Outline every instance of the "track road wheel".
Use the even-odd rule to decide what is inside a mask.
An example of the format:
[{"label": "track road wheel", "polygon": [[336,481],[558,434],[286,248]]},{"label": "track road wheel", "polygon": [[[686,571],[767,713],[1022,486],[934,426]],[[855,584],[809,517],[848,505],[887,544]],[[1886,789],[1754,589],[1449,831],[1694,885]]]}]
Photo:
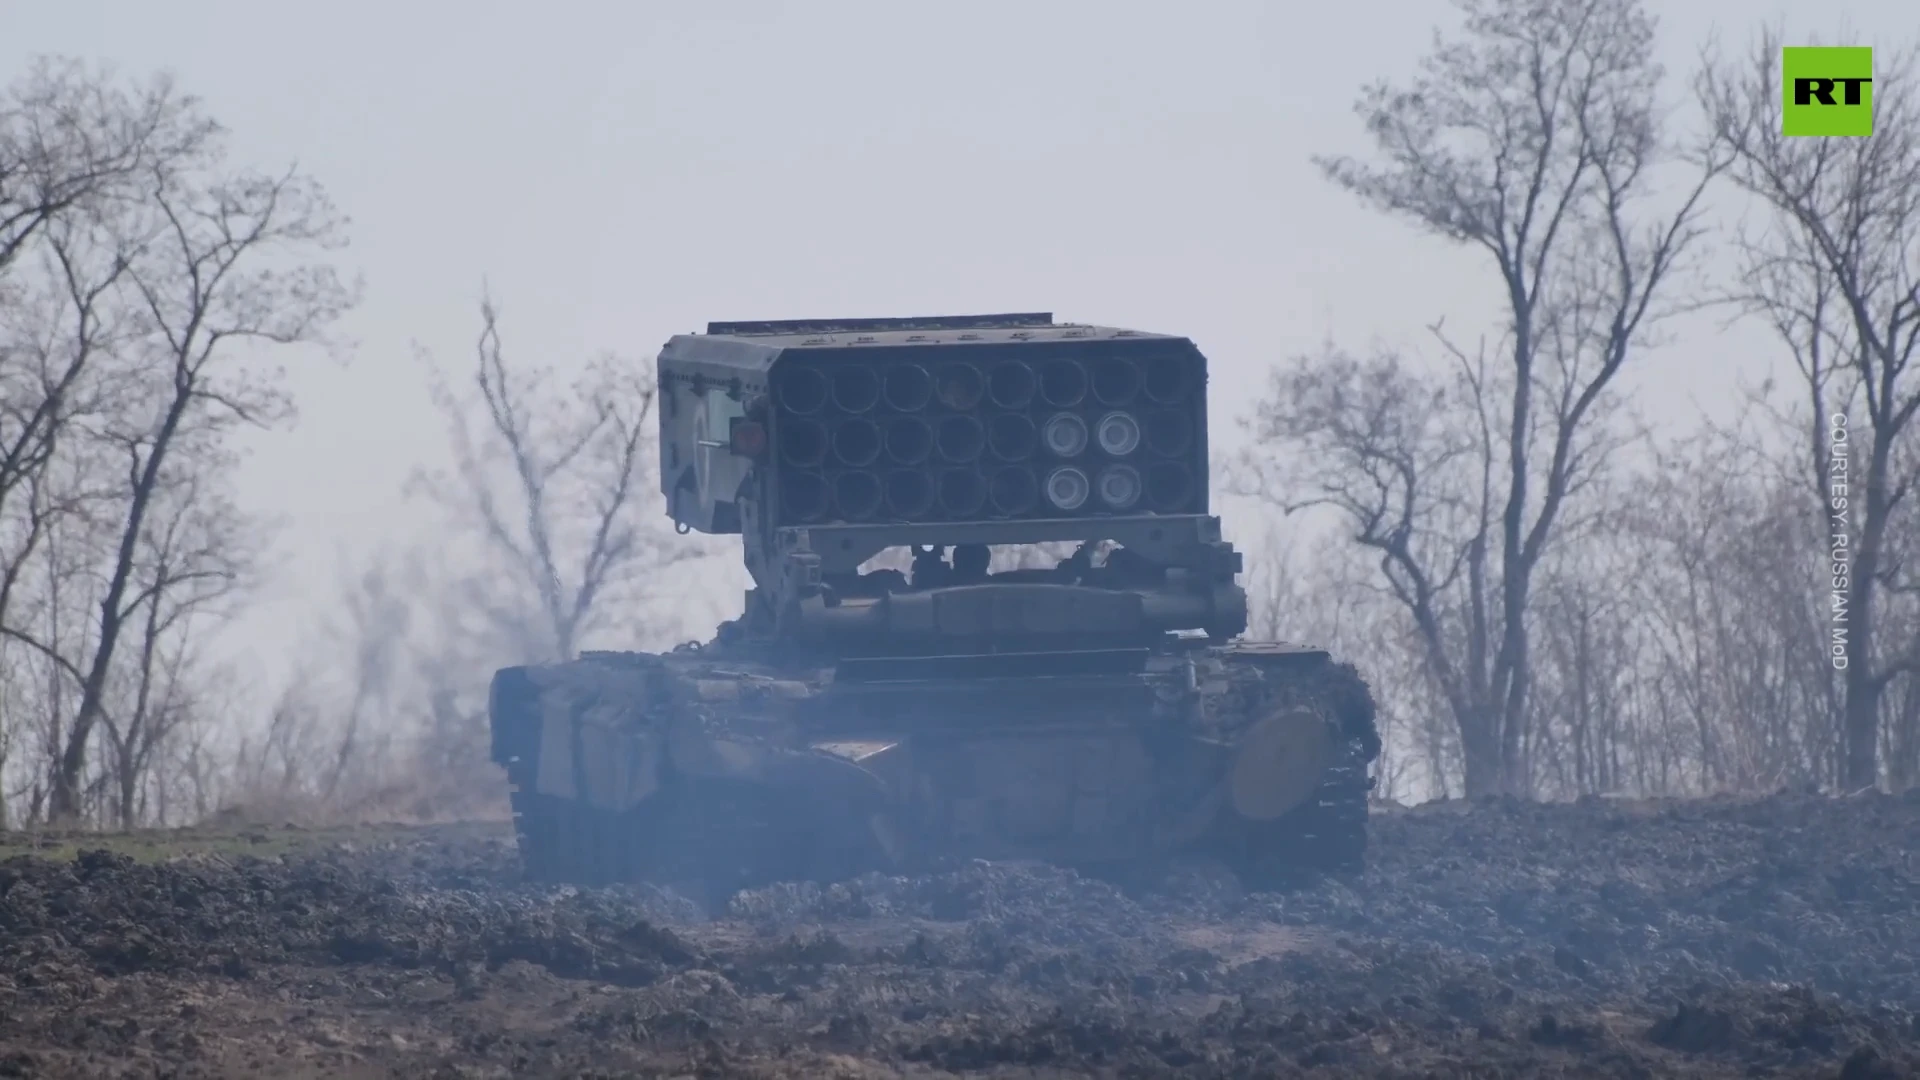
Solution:
[{"label": "track road wheel", "polygon": [[1303,803],[1272,820],[1253,820],[1226,809],[1233,821],[1224,829],[1225,857],[1250,890],[1268,890],[1291,884],[1313,874],[1356,873],[1363,869],[1367,842],[1368,796],[1372,787],[1359,746],[1341,747],[1334,764],[1326,769],[1312,795]]}]

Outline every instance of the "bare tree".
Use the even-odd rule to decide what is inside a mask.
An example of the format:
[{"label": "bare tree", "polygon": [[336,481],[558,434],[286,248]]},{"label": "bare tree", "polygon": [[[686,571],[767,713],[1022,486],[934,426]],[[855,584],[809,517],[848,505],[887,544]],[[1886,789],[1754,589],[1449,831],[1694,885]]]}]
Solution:
[{"label": "bare tree", "polygon": [[705,546],[670,534],[655,473],[657,389],[651,364],[604,356],[568,383],[543,366],[520,367],[502,343],[497,307],[484,298],[472,369],[462,386],[431,369],[431,391],[447,422],[453,469],[416,475],[413,485],[446,515],[431,549],[382,556],[347,589],[349,624],[328,637],[340,650],[336,680],[310,676],[289,691],[243,754],[240,787],[255,802],[295,801],[309,814],[340,816],[376,807],[401,816],[425,818],[496,813],[501,793],[488,758],[484,704],[488,678],[499,665],[568,659],[603,633],[635,646],[669,585],[667,570],[706,553]]},{"label": "bare tree", "polygon": [[[1661,298],[1697,238],[1698,200],[1719,163],[1710,161],[1669,215],[1649,211],[1657,169],[1669,155],[1659,129],[1653,22],[1633,0],[1463,0],[1466,35],[1439,43],[1410,87],[1372,86],[1358,104],[1382,160],[1372,165],[1338,157],[1320,162],[1330,178],[1371,205],[1490,257],[1506,311],[1498,366],[1441,336],[1458,372],[1450,384],[1412,374],[1397,360],[1362,366],[1337,354],[1298,362],[1277,381],[1254,426],[1265,450],[1310,447],[1316,476],[1292,476],[1286,506],[1333,505],[1350,524],[1355,542],[1379,554],[1381,569],[1412,616],[1460,731],[1468,796],[1524,790],[1523,745],[1532,670],[1528,618],[1535,576],[1562,528],[1568,502],[1600,471],[1623,433],[1610,419],[1615,379],[1670,308]],[[1428,415],[1442,404],[1456,413],[1444,422]]]},{"label": "bare tree", "polygon": [[195,640],[190,624],[222,614],[219,606],[235,597],[252,555],[246,541],[255,534],[251,523],[218,488],[218,476],[226,462],[183,459],[201,472],[167,478],[149,509],[148,523],[133,561],[135,652],[114,676],[120,710],[101,709],[100,720],[110,754],[113,815],[120,828],[132,828],[142,820],[151,785],[164,782],[151,773],[170,736],[193,718],[196,706],[191,680]]},{"label": "bare tree", "polygon": [[[345,577],[338,589],[345,610],[316,620],[304,637],[303,662],[258,726],[246,732],[234,756],[231,810],[237,813],[321,821],[361,820],[373,816],[417,816],[422,799],[468,783],[477,769],[449,769],[430,718],[433,689],[439,684],[438,660],[448,646],[427,634],[438,629],[437,582],[421,552],[404,559],[381,554]],[[467,685],[484,681],[484,672],[463,671]]]},{"label": "bare tree", "polygon": [[[1778,126],[1780,35],[1763,34],[1750,57],[1731,63],[1709,62],[1698,83],[1717,142],[1732,159],[1731,179],[1771,211],[1767,231],[1743,239],[1746,272],[1740,300],[1772,325],[1799,363],[1803,409],[1795,413],[1810,447],[1807,463],[1836,544],[1834,642],[1844,645],[1844,783],[1856,789],[1879,784],[1882,699],[1893,679],[1920,669],[1920,639],[1884,640],[1883,607],[1920,586],[1891,545],[1891,527],[1920,477],[1912,447],[1915,415],[1920,407],[1920,191],[1920,99],[1916,99],[1914,50],[1902,51],[1875,73],[1872,98],[1875,128],[1871,138],[1783,137]],[[1836,453],[1833,432],[1863,418],[1847,453]]]},{"label": "bare tree", "polygon": [[155,165],[192,156],[219,130],[199,112],[196,100],[179,94],[169,78],[161,77],[133,87],[72,60],[37,58],[24,76],[0,95],[0,275],[37,232],[58,217],[95,199],[112,197],[130,181]]},{"label": "bare tree", "polygon": [[[287,415],[290,405],[273,377],[248,363],[263,346],[314,342],[353,299],[321,255],[338,243],[343,223],[317,184],[295,172],[265,176],[225,168],[217,142],[208,142],[194,157],[151,160],[135,176],[134,198],[81,206],[65,224],[50,227],[50,248],[67,284],[63,297],[75,332],[66,338],[73,353],[100,353],[99,413],[90,426],[81,491],[107,492],[112,510],[93,521],[108,530],[100,562],[88,572],[101,583],[94,622],[82,652],[62,651],[53,643],[8,626],[5,633],[49,656],[78,686],[78,705],[54,752],[48,788],[49,814],[72,820],[81,812],[82,782],[93,731],[106,719],[123,639],[165,592],[219,571],[201,568],[143,578],[142,551],[155,551],[156,511],[197,462],[212,460],[236,426],[267,426]],[[98,270],[82,288],[68,269],[84,246]]]},{"label": "bare tree", "polygon": [[398,696],[397,666],[406,663],[413,611],[394,583],[394,567],[378,562],[362,574],[355,589],[346,593],[351,630],[346,640],[351,653],[351,684],[343,727],[318,797],[325,803],[334,803],[345,792],[348,779],[363,763],[369,748],[378,753],[391,745],[385,737],[372,747],[367,746],[366,729],[383,718],[373,714]]},{"label": "bare tree", "polygon": [[[150,193],[203,170],[217,153],[220,128],[164,77],[129,84],[75,62],[42,59],[0,95],[0,654],[9,684],[1,737],[12,743],[37,714],[35,806],[73,790],[56,782],[53,760],[65,756],[74,730],[68,695],[86,683],[80,654],[97,642],[72,604],[85,601],[86,581],[103,576],[97,543],[124,506],[101,441],[143,389],[143,329],[133,280],[144,250],[162,237]],[[150,537],[135,529],[134,546],[150,551]],[[140,710],[154,701],[134,693]],[[115,672],[116,690],[128,681]]]},{"label": "bare tree", "polygon": [[1820,651],[1821,613],[1811,557],[1818,540],[1804,477],[1779,469],[1780,448],[1770,425],[1751,410],[1734,421],[1657,442],[1653,458],[1601,500],[1610,527],[1564,549],[1543,586],[1538,628],[1545,649],[1537,671],[1539,718],[1532,745],[1562,794],[1598,791],[1683,795],[1801,786],[1833,774],[1826,694],[1832,685]]},{"label": "bare tree", "polygon": [[104,403],[102,372],[126,332],[107,312],[109,293],[124,283],[134,249],[148,237],[126,233],[124,208],[141,200],[143,187],[155,171],[170,173],[200,159],[220,133],[218,127],[164,77],[129,88],[75,63],[42,59],[0,95],[0,627],[7,624],[7,604],[17,593],[25,567],[55,517],[73,506],[49,495],[40,477],[74,424],[98,413]]},{"label": "bare tree", "polygon": [[481,303],[481,325],[468,392],[458,393],[436,376],[435,397],[447,421],[455,462],[453,475],[421,476],[418,483],[450,513],[454,527],[477,541],[479,561],[457,586],[500,642],[500,661],[525,662],[571,658],[585,639],[620,613],[631,619],[659,590],[665,568],[705,553],[702,547],[666,536],[664,515],[656,515],[657,388],[651,364],[607,356],[590,364],[568,387],[546,367],[517,367],[501,344],[496,307],[489,297]]},{"label": "bare tree", "polygon": [[326,816],[317,786],[337,746],[337,734],[323,714],[310,669],[303,667],[282,687],[258,730],[244,731],[225,769],[226,775],[221,810],[233,814],[267,812],[313,819]]},{"label": "bare tree", "polygon": [[428,548],[388,550],[358,569],[342,588],[345,621],[315,628],[318,658],[288,687],[260,729],[249,733],[236,759],[235,800],[246,811],[339,820],[374,814],[424,819],[501,813],[501,790],[489,760],[484,704],[489,677],[499,665],[568,659],[600,632],[636,633],[667,569],[700,550],[669,533],[654,470],[656,389],[650,365],[605,357],[567,384],[546,368],[517,366],[503,343],[496,306],[484,299],[471,371],[463,386],[430,369],[431,390],[446,419],[453,460],[451,471],[416,475],[413,485],[445,514]]}]

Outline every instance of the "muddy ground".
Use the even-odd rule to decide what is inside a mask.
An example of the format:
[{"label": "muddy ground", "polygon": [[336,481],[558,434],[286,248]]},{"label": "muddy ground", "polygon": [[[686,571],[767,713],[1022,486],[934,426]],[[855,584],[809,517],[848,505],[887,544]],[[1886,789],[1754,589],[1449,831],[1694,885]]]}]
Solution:
[{"label": "muddy ground", "polygon": [[52,851],[0,861],[0,1076],[927,1076],[1736,1076],[1905,1077],[1920,1073],[1920,797],[1782,798],[1686,804],[1442,805],[1378,816],[1373,864],[1363,876],[1252,896],[1206,865],[1174,868],[1149,886],[1124,889],[1053,868],[971,863],[934,876],[745,892],[712,916],[674,894],[646,888],[577,891],[522,885],[501,827],[236,835],[117,843],[118,851]]}]

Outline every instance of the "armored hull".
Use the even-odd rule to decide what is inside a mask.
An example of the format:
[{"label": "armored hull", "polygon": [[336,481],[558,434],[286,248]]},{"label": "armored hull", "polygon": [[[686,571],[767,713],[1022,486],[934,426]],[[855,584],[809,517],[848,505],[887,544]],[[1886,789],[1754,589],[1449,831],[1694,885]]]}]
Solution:
[{"label": "armored hull", "polygon": [[1107,868],[1187,851],[1219,856],[1255,886],[1297,871],[1357,868],[1364,855],[1369,763],[1378,751],[1371,695],[1356,671],[1317,650],[1281,645],[1196,643],[1183,648],[846,659],[829,667],[782,661],[763,650],[717,645],[665,654],[592,654],[569,664],[504,669],[495,678],[492,695],[494,756],[508,771],[521,849],[529,872],[542,879],[588,883],[645,879],[725,891],[775,879],[831,880],[871,869],[902,871],[952,857],[1031,859]]}]

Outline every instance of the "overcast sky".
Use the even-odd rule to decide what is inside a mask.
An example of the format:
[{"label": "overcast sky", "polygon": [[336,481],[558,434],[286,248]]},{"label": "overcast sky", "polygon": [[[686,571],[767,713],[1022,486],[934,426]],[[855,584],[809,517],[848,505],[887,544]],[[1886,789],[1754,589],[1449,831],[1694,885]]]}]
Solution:
[{"label": "overcast sky", "polygon": [[[413,354],[419,346],[454,364],[470,350],[483,278],[501,301],[510,349],[564,365],[609,349],[642,356],[708,320],[1049,310],[1061,318],[1191,335],[1212,360],[1216,444],[1227,443],[1271,362],[1324,341],[1425,345],[1422,327],[1440,315],[1463,327],[1487,316],[1487,267],[1368,212],[1320,178],[1308,155],[1366,149],[1350,106],[1363,81],[1410,72],[1448,6],[1406,1],[1310,5],[1238,0],[1056,2],[570,3],[333,0],[330,4],[183,0],[0,0],[0,74],[11,80],[30,51],[108,61],[131,75],[169,69],[233,130],[236,149],[262,165],[301,161],[354,219],[351,266],[365,275],[368,296],[347,327],[357,344],[351,364],[298,370],[299,428],[260,441],[243,484],[250,507],[287,515],[293,575],[249,626],[246,640],[271,654],[292,641],[335,581],[339,555],[401,540],[421,519],[400,492],[408,469],[433,460],[444,440]],[[1657,3],[1665,58],[1679,76],[1713,30],[1743,48],[1763,21],[1782,20],[1795,36],[1851,26],[1884,45],[1920,24],[1910,0],[1754,5],[1733,0]],[[1681,422],[1755,364],[1767,340],[1696,324],[1641,370],[1661,392],[1654,411]],[[735,575],[714,588],[735,605]]]}]

